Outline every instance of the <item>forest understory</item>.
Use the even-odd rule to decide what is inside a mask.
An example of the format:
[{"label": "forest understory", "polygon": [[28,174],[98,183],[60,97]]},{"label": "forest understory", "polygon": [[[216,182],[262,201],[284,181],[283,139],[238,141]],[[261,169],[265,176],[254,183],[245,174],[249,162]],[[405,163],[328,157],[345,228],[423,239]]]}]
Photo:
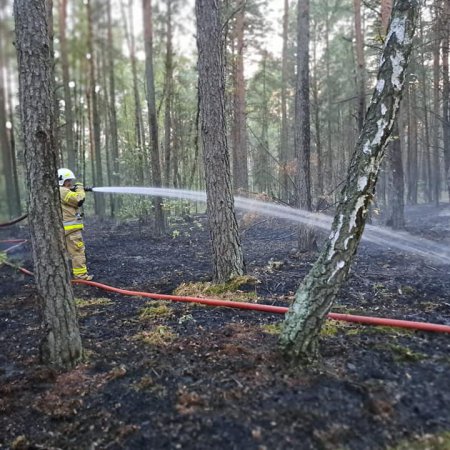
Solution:
[{"label": "forest understory", "polygon": [[[450,445],[450,337],[446,335],[328,321],[321,334],[321,359],[314,367],[289,367],[277,350],[277,335],[282,316],[248,311],[164,302],[112,294],[89,287],[75,286],[86,362],[63,375],[38,365],[39,319],[33,280],[3,265],[0,270],[0,448],[31,449],[161,449],[165,448],[206,449],[449,449]],[[134,290],[171,293],[183,283],[209,281],[212,269],[206,215],[173,222],[170,235],[160,239],[153,238],[150,226],[137,222],[87,221],[85,235],[89,264],[96,281]],[[362,244],[348,281],[332,311],[366,315],[450,324],[450,268],[384,248]],[[226,298],[288,306],[298,285],[317,255],[295,253],[296,228],[292,225],[272,219],[239,217],[248,272],[256,281],[251,280]],[[450,210],[448,204],[438,208],[426,205],[407,208],[407,231],[450,244]],[[10,254],[12,261],[32,269],[29,244]],[[0,239],[27,238],[27,226],[1,230]]]}]

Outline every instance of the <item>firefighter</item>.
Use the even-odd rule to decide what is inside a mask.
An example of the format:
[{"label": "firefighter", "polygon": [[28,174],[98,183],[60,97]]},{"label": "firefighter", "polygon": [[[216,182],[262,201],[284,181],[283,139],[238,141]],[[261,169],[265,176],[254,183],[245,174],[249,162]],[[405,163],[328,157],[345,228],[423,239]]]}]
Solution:
[{"label": "firefighter", "polygon": [[71,170],[64,168],[58,169],[58,180],[60,188],[60,194],[66,245],[72,264],[72,270],[74,279],[92,280],[93,276],[88,275],[86,263],[85,248],[81,231],[84,227],[81,214],[78,211],[85,201],[85,189],[81,183],[75,183],[75,175]]}]

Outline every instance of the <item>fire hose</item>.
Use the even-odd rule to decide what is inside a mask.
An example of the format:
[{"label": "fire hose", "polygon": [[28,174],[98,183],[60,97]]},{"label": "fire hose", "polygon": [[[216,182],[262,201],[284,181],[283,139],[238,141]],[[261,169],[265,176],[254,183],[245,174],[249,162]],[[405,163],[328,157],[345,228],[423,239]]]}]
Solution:
[{"label": "fire hose", "polygon": [[[232,308],[258,311],[276,314],[285,314],[289,308],[285,307],[263,304],[233,301],[216,299],[153,293],[135,291],[118,288],[98,282],[74,279],[71,283],[76,284],[91,286],[96,288],[126,296],[132,296],[169,301],[189,303],[195,303],[218,307],[227,307]],[[384,318],[337,313],[328,313],[327,318],[332,320],[363,324],[366,325],[383,326],[403,328],[421,331],[437,332],[450,334],[450,326],[440,324]],[[34,276],[32,272],[24,268],[8,264],[27,275]],[[0,241],[1,244],[9,241]],[[21,245],[27,241],[22,240]]]},{"label": "fire hose", "polygon": [[11,220],[11,221],[3,223],[0,223],[0,228],[11,226],[23,220],[28,217],[28,214],[23,214],[23,215]]}]

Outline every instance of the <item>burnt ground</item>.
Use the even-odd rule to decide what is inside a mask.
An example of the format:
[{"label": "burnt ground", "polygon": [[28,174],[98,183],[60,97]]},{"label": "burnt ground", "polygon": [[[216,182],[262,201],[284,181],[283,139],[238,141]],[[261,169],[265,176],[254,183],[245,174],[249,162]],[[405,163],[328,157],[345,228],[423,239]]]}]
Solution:
[{"label": "burnt ground", "polygon": [[[281,316],[240,310],[171,303],[154,309],[155,301],[112,294],[92,288],[75,286],[87,362],[68,373],[58,373],[38,365],[39,324],[36,292],[31,279],[2,265],[0,273],[0,448],[61,449],[357,449],[450,449],[450,335],[354,325],[329,321],[321,336],[321,360],[316,366],[295,368],[283,360],[277,350],[276,324],[281,323]],[[85,232],[90,268],[97,281],[131,289],[169,293],[184,281],[209,281],[211,271],[209,242],[204,215],[191,220],[173,223],[170,236],[155,240],[149,227],[133,222],[117,224],[110,222],[90,222]],[[363,245],[334,311],[450,324],[450,268],[384,248]],[[299,282],[311,266],[315,255],[295,255],[295,229],[286,223],[258,218],[244,226],[243,240],[248,270],[260,282],[244,289],[257,294],[260,303],[288,305]],[[444,208],[423,206],[408,210],[410,231],[448,244],[450,237],[450,217]],[[26,245],[11,255],[12,259],[31,269],[29,249]],[[0,239],[27,236],[26,226],[2,231]]]}]

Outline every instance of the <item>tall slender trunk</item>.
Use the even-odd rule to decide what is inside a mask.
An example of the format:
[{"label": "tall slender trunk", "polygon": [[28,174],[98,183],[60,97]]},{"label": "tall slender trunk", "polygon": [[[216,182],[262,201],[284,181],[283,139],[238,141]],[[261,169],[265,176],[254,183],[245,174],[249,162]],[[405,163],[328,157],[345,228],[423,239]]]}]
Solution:
[{"label": "tall slender trunk", "polygon": [[[96,88],[96,60],[94,48],[94,33],[92,11],[92,0],[86,0],[87,15],[88,23],[88,37],[89,67],[89,97],[91,110],[90,119],[91,126],[90,129],[91,157],[95,163],[95,167],[92,174],[94,178],[94,184],[97,186],[103,186],[103,170],[102,165],[101,142],[100,119],[98,108],[98,104]],[[95,207],[95,213],[100,216],[105,216],[105,200],[103,194],[94,193]]]},{"label": "tall slender trunk", "polygon": [[387,152],[387,155],[389,167],[389,201],[387,226],[388,225],[395,229],[403,229],[405,225],[404,208],[404,180],[401,142],[399,126],[398,124],[399,120],[397,119],[394,125],[393,132],[393,136],[394,138]]},{"label": "tall slender trunk", "polygon": [[8,135],[8,131],[6,126],[7,118],[7,96],[4,66],[5,68],[5,57],[3,51],[4,47],[3,36],[3,24],[0,22],[0,149],[2,156],[2,166],[6,187],[5,191],[9,217],[19,216],[21,212],[20,198],[15,167],[15,152]]},{"label": "tall slender trunk", "polygon": [[357,92],[357,99],[358,108],[357,106],[358,130],[360,131],[363,125],[366,106],[365,103],[365,69],[364,46],[364,41],[361,20],[361,0],[354,0],[354,20],[355,28],[356,50],[356,61],[357,65],[356,70]]},{"label": "tall slender trunk", "polygon": [[[161,178],[161,170],[159,150],[158,130],[156,110],[155,89],[153,67],[153,36],[152,7],[151,0],[143,0],[143,24],[144,30],[145,52],[146,81],[147,93],[148,118],[150,130],[151,146],[152,179],[154,187],[161,187],[162,183]],[[164,217],[162,206],[162,199],[159,197],[155,197],[153,202],[155,214],[155,233],[158,235],[163,233],[165,228]]]},{"label": "tall slender trunk", "polygon": [[445,174],[448,195],[450,201],[450,120],[450,90],[449,67],[449,56],[450,34],[450,2],[446,0],[443,2],[444,8],[441,25],[443,35],[442,42],[442,68],[443,84],[442,93],[443,105],[442,109],[443,113],[443,119],[442,123],[443,131],[444,158]]},{"label": "tall slender trunk", "polygon": [[279,175],[281,190],[280,196],[284,201],[288,201],[289,179],[287,169],[287,165],[289,150],[288,151],[289,140],[287,106],[288,71],[288,42],[289,20],[289,0],[284,0],[283,26],[282,37],[282,57],[281,90],[281,121],[280,152],[279,159],[280,163],[279,170]]},{"label": "tall slender trunk", "polygon": [[[424,182],[425,195],[427,202],[431,203],[433,200],[433,181],[431,157],[432,153],[429,122],[428,95],[428,83],[426,77],[426,61],[424,48],[421,46],[420,53],[420,59],[421,63],[420,72],[421,90],[420,88],[422,102],[423,116],[423,138],[424,168]],[[421,12],[420,25],[420,38],[423,43],[425,39],[424,32],[424,23]]]},{"label": "tall slender trunk", "polygon": [[386,35],[389,23],[389,19],[391,15],[392,7],[392,0],[381,0],[381,27],[382,33],[380,34],[384,37]]},{"label": "tall slender trunk", "polygon": [[67,155],[67,166],[76,173],[78,172],[77,164],[76,151],[74,143],[74,123],[73,114],[72,97],[69,84],[70,80],[67,40],[66,33],[67,5],[67,0],[60,0],[59,7],[59,32],[61,56],[62,74],[62,79],[64,94],[64,104],[65,132]]},{"label": "tall slender trunk", "polygon": [[27,174],[28,194],[28,214],[35,274],[42,320],[41,358],[44,363],[60,368],[68,369],[73,367],[82,359],[82,347],[78,324],[73,291],[71,286],[68,261],[65,255],[65,249],[59,193],[57,182],[56,150],[53,135],[53,101],[51,60],[45,3],[45,0],[15,0],[14,5],[17,56],[18,60],[20,110],[24,144],[24,156]]},{"label": "tall slender trunk", "polygon": [[141,102],[138,84],[138,77],[136,51],[134,28],[133,0],[128,0],[128,25],[126,22],[126,15],[124,11],[123,16],[125,23],[125,31],[130,57],[132,76],[132,85],[134,101],[134,114],[135,136],[135,142],[134,151],[136,159],[136,180],[138,184],[142,185],[144,181],[144,145],[143,120]]},{"label": "tall slender trunk", "polygon": [[312,78],[313,112],[315,136],[315,144],[317,160],[317,187],[316,198],[318,199],[322,197],[324,193],[324,178],[323,170],[321,133],[320,112],[318,78],[319,80],[317,65],[317,54],[316,35],[317,31],[314,27],[313,48],[313,60],[314,74]]},{"label": "tall slender trunk", "polygon": [[235,34],[236,44],[236,56],[234,76],[234,90],[233,94],[234,98],[233,125],[233,135],[234,139],[233,146],[233,186],[235,192],[241,191],[248,192],[248,163],[247,140],[246,118],[245,107],[245,90],[244,67],[244,60],[243,56],[244,50],[245,7],[245,0],[238,0],[238,6],[239,10],[236,14]]},{"label": "tall slender trunk", "polygon": [[418,201],[418,138],[417,133],[416,98],[416,90],[414,86],[411,86],[407,95],[408,101],[408,157],[407,161],[408,173],[408,193],[407,191],[408,202],[413,205],[416,205]]},{"label": "tall slender trunk", "polygon": [[[297,74],[295,100],[295,115],[294,144],[297,161],[296,180],[297,189],[296,198],[296,203],[299,208],[308,211],[312,211],[311,188],[310,159],[310,100],[309,95],[310,91],[309,68],[309,47],[310,37],[309,8],[310,4],[309,0],[298,0],[297,35]],[[299,251],[309,251],[316,248],[315,234],[311,228],[304,226],[299,227],[298,245]]]},{"label": "tall slender trunk", "polygon": [[[113,53],[114,45],[112,33],[111,6],[109,0],[107,3],[107,49],[108,63],[109,95],[110,99],[109,110],[109,115],[111,138],[111,148],[112,170],[112,174],[111,181],[114,186],[120,186],[119,148],[118,139],[118,131],[116,105],[115,80],[114,58]],[[111,213],[113,217],[116,213],[116,209],[120,207],[120,201],[113,195],[112,204],[112,209]]]},{"label": "tall slender trunk", "polygon": [[440,0],[435,0],[434,9],[435,9],[434,16],[434,35],[433,56],[433,182],[434,201],[437,206],[439,205],[441,188],[440,185],[440,155],[439,142],[440,122],[438,118],[440,114],[440,105],[439,101],[440,95],[439,89],[440,79],[440,50],[441,38],[439,26],[439,8]]},{"label": "tall slender trunk", "polygon": [[164,168],[165,174],[165,185],[170,187],[171,159],[171,139],[172,117],[171,107],[173,99],[173,60],[172,37],[172,0],[167,0],[167,34],[166,49],[165,72],[165,88],[166,92],[165,103],[164,126],[164,138],[165,164]]},{"label": "tall slender trunk", "polygon": [[232,190],[229,158],[225,122],[225,85],[224,76],[222,24],[220,14],[221,1],[196,0],[197,36],[199,83],[199,91],[201,118],[201,134],[202,138],[205,172],[208,216],[213,253],[214,281],[223,282],[244,273],[244,263],[237,222],[234,210],[234,201]]}]

